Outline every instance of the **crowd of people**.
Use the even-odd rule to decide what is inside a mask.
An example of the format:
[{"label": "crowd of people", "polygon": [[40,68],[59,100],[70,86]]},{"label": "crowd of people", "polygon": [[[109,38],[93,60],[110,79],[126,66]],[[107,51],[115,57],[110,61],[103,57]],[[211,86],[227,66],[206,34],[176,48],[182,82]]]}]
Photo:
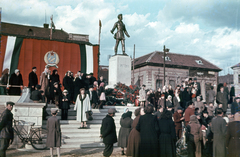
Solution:
[{"label": "crowd of people", "polygon": [[[106,147],[105,147],[103,155],[106,156],[110,156],[113,149],[112,147],[114,143],[118,141],[118,145],[122,150],[122,155],[126,154],[125,153],[124,149],[127,148],[126,153],[127,156],[142,157],[150,156],[163,157],[176,156],[176,142],[184,136],[186,140],[188,156],[191,157],[199,157],[203,156],[210,157],[240,156],[240,152],[238,146],[240,136],[239,132],[240,128],[240,97],[234,94],[232,88],[229,90],[225,83],[218,85],[216,94],[212,85],[206,94],[207,98],[207,102],[204,102],[201,93],[200,83],[198,83],[195,77],[193,82],[192,79],[188,79],[183,85],[179,85],[173,90],[171,86],[160,88],[155,92],[152,90],[145,90],[145,86],[144,84],[139,92],[139,103],[141,107],[135,110],[135,119],[131,118],[132,114],[133,113],[126,108],[120,120],[121,127],[119,131],[118,140],[114,129],[115,125],[111,125],[112,129],[107,127],[107,123],[106,119],[103,120],[101,130],[101,136]],[[115,111],[110,111],[107,116],[109,120],[114,116]],[[111,130],[109,133],[114,140],[108,140],[108,134],[105,133],[105,130]],[[114,123],[112,119],[110,123]]]},{"label": "crowd of people", "polygon": [[[140,106],[135,112],[135,120],[132,119],[132,112],[127,109],[125,109],[120,121],[121,128],[117,140],[115,123],[112,117],[115,115],[115,109],[110,108],[107,116],[103,119],[101,129],[101,136],[105,145],[103,156],[110,156],[113,150],[113,144],[118,141],[118,145],[122,150],[122,155],[135,156],[143,156],[160,157],[176,156],[176,141],[184,135],[186,139],[188,154],[189,157],[194,156],[198,157],[203,156],[239,156],[240,152],[237,148],[240,137],[238,130],[240,129],[240,97],[235,95],[234,88],[229,89],[226,84],[222,84],[218,85],[216,94],[213,85],[206,93],[206,102],[203,101],[202,93],[200,84],[196,78],[192,79],[188,77],[182,85],[178,85],[174,88],[170,85],[159,88],[155,92],[151,89],[146,91],[146,85],[142,85],[138,98]],[[105,81],[102,76],[97,80],[92,74],[85,74],[79,71],[74,75],[72,71],[67,71],[61,83],[57,69],[52,72],[46,67],[41,74],[39,81],[36,72],[37,68],[34,66],[29,74],[29,82],[28,86],[31,92],[30,98],[35,102],[55,103],[56,107],[62,110],[62,120],[67,120],[70,104],[75,103],[74,110],[77,110],[77,120],[81,123],[79,129],[83,129],[87,128],[87,112],[93,108],[102,108],[106,100],[105,91]],[[9,69],[5,69],[1,78],[1,84],[7,86],[1,86],[0,89],[1,94],[17,95],[21,95],[21,87],[23,86],[22,75],[17,68],[8,80]],[[51,114],[56,115],[55,109]],[[230,108],[230,113],[226,111]]]},{"label": "crowd of people", "polygon": [[[84,94],[80,93],[80,88],[86,94],[88,94],[88,100],[89,98],[91,108],[100,108],[101,109],[105,103],[106,99],[105,92],[105,87],[106,83],[104,78],[101,75],[98,80],[93,76],[93,73],[86,74],[79,71],[74,75],[72,71],[67,71],[62,81],[60,79],[57,68],[52,71],[46,66],[44,70],[40,75],[39,80],[36,73],[37,69],[36,67],[33,67],[31,72],[29,73],[29,77],[28,87],[30,90],[30,99],[37,103],[38,102],[43,102],[49,104],[55,104],[57,108],[62,109],[62,120],[67,120],[68,114],[68,109],[70,109],[70,104],[80,104],[76,102],[82,101],[86,97],[80,98]],[[9,69],[5,69],[2,74],[1,79],[0,95],[21,95],[21,88],[23,88],[23,80],[20,72],[17,68],[14,73],[9,76]],[[84,114],[86,111],[79,111]],[[88,106],[87,110],[90,109]]]}]

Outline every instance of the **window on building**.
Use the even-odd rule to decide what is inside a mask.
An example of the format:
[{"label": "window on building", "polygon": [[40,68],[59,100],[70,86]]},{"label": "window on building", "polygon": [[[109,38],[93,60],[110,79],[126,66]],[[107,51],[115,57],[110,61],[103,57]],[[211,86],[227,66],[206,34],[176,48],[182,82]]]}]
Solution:
[{"label": "window on building", "polygon": [[203,65],[203,64],[202,60],[195,60],[197,64],[202,65]]},{"label": "window on building", "polygon": [[28,34],[29,36],[33,35],[33,30],[31,29],[28,30]]},{"label": "window on building", "polygon": [[156,81],[156,90],[159,88],[163,89],[162,88],[162,81],[164,80],[158,79]]},{"label": "window on building", "polygon": [[175,89],[175,81],[173,80],[169,80],[169,84],[172,86],[172,89]]}]

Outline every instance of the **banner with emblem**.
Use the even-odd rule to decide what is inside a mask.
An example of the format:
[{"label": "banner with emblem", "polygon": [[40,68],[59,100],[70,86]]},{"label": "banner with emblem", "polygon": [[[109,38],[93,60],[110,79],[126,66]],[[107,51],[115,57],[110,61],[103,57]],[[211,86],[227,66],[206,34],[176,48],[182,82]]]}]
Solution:
[{"label": "banner with emblem", "polygon": [[0,56],[0,69],[4,70],[6,68],[10,68],[10,74],[12,74],[15,69],[19,69],[23,77],[23,82],[26,87],[28,83],[28,76],[34,66],[37,67],[37,76],[40,77],[40,75],[44,70],[45,66],[48,65],[51,71],[57,69],[60,77],[61,83],[65,74],[68,70],[72,71],[74,74],[81,70],[82,72],[87,73],[93,73],[94,77],[98,78],[99,54],[99,45],[91,45],[58,41],[40,39],[22,38],[12,36],[8,36],[2,35],[1,42],[2,44]]}]

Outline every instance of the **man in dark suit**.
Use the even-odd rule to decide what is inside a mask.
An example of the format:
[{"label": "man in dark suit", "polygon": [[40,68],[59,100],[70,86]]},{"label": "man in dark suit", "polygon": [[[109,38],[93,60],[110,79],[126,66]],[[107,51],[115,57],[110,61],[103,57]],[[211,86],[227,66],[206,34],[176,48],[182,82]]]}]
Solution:
[{"label": "man in dark suit", "polygon": [[197,91],[196,96],[202,95],[201,94],[201,87],[199,82],[197,82],[197,78],[194,78],[193,87],[196,83],[197,87]]},{"label": "man in dark suit", "polygon": [[116,129],[115,123],[113,118],[115,114],[116,110],[113,108],[109,108],[108,113],[104,119],[102,121],[102,125],[100,130],[101,134],[100,137],[104,138],[103,139],[103,143],[105,144],[105,148],[103,152],[103,156],[107,157],[111,156],[113,149],[113,144],[117,142]]},{"label": "man in dark suit", "polygon": [[36,73],[37,69],[38,68],[34,67],[32,68],[32,72],[29,73],[29,82],[28,87],[30,88],[31,92],[35,90],[35,88],[38,83],[38,79]]},{"label": "man in dark suit", "polygon": [[227,109],[228,101],[227,97],[227,93],[225,92],[224,91],[224,87],[222,87],[224,86],[220,87],[220,91],[218,92],[216,97],[216,101],[218,104],[222,104],[222,107],[220,108],[222,108],[224,113],[226,113]]},{"label": "man in dark suit", "polygon": [[6,110],[2,113],[1,117],[0,128],[0,157],[6,157],[6,151],[10,144],[12,144],[14,138],[14,134],[12,126],[13,116],[13,114],[11,112],[12,109],[14,104],[13,102],[7,102],[6,105]]},{"label": "man in dark suit", "polygon": [[98,95],[96,89],[95,91],[92,85],[90,86],[89,87],[89,95],[90,101],[92,108],[92,109],[97,108],[98,102]]},{"label": "man in dark suit", "polygon": [[240,97],[236,97],[234,102],[232,103],[231,108],[231,114],[233,115],[240,110]]}]

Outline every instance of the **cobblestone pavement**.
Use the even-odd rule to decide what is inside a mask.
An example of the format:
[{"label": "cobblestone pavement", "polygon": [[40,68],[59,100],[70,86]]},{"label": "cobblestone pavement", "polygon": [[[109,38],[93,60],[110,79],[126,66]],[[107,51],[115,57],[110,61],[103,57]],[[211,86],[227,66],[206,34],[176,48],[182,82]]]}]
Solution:
[{"label": "cobblestone pavement", "polygon": [[[61,157],[98,157],[102,157],[103,148],[86,148],[82,149],[62,149],[60,150],[61,154]],[[22,149],[9,149],[11,150],[7,150],[7,157],[50,157],[49,150],[38,150],[30,149],[32,150]],[[121,148],[114,148],[113,152],[111,157],[123,157],[121,154]],[[55,148],[54,151],[54,157],[57,157],[56,150]]]}]

